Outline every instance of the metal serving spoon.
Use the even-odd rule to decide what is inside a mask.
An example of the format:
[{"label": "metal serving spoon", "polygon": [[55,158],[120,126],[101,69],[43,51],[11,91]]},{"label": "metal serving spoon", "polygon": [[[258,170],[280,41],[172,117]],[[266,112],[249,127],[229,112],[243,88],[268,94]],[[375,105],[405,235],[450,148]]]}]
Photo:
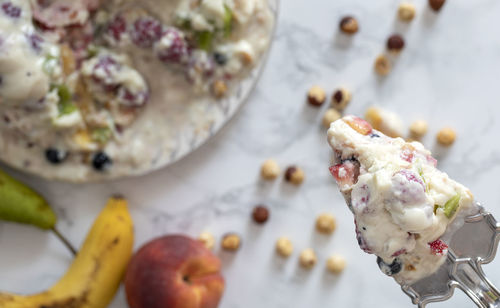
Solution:
[{"label": "metal serving spoon", "polygon": [[435,273],[410,285],[401,285],[402,290],[411,298],[413,303],[423,308],[431,302],[445,301],[452,296],[455,288],[461,289],[479,308],[500,308],[500,292],[484,274],[481,265],[489,263],[495,258],[500,237],[500,223],[478,203],[478,212],[473,215],[466,217],[463,226],[453,233],[450,240],[447,260]]}]

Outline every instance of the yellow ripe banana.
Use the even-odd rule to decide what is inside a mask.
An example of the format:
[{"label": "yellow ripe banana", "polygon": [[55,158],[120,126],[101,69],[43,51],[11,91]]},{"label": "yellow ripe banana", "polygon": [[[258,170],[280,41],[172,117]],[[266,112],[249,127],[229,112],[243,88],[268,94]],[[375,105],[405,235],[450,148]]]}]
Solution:
[{"label": "yellow ripe banana", "polygon": [[50,289],[41,293],[27,296],[0,293],[0,308],[105,308],[113,298],[120,284],[131,256],[133,247],[133,223],[127,208],[127,201],[118,197],[112,197],[94,223],[84,243],[74,261],[64,276]]}]

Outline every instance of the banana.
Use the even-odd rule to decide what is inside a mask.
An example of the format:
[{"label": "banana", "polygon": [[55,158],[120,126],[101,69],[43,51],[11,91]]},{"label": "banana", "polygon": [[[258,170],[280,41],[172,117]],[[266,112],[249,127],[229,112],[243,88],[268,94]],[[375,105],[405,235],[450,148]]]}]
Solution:
[{"label": "banana", "polygon": [[4,293],[0,293],[0,308],[105,308],[113,298],[120,284],[132,253],[133,245],[133,223],[127,208],[127,201],[119,197],[113,197],[108,202],[106,206],[97,218],[89,232],[85,241],[69,269],[65,274],[56,284],[46,291],[36,294],[27,296]]}]

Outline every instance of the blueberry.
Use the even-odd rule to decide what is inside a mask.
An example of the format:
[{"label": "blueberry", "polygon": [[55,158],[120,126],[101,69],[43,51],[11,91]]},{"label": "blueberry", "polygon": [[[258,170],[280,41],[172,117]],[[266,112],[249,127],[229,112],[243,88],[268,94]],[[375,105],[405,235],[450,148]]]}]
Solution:
[{"label": "blueberry", "polygon": [[228,60],[226,56],[224,54],[216,52],[215,54],[214,52],[214,58],[216,63],[222,66],[226,64]]},{"label": "blueberry", "polygon": [[380,135],[376,134],[377,133],[373,133],[369,136],[372,138],[380,138]]},{"label": "blueberry", "polygon": [[389,276],[395,275],[401,271],[402,267],[401,261],[397,258],[395,258],[391,264],[388,264],[384,262],[382,258],[378,257],[377,258],[377,263],[381,271],[385,274]]},{"label": "blueberry", "polygon": [[67,152],[62,150],[60,150],[53,148],[47,148],[45,152],[46,159],[51,163],[54,164],[59,164],[63,162],[67,157]]},{"label": "blueberry", "polygon": [[94,156],[92,160],[92,165],[96,170],[100,171],[104,171],[112,165],[112,160],[106,153],[102,152],[97,152]]}]

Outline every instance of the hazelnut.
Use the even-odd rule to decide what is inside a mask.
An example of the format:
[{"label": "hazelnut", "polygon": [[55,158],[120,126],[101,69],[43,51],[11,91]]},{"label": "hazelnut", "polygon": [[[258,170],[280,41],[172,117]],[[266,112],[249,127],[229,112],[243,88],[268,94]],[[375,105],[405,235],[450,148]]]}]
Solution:
[{"label": "hazelnut", "polygon": [[441,9],[445,2],[445,0],[429,0],[429,6],[436,12],[437,12]]},{"label": "hazelnut", "polygon": [[308,92],[308,97],[307,95],[308,103],[311,105],[317,107],[321,106],[325,101],[326,100],[326,96],[325,92],[321,87],[317,86],[312,86]]},{"label": "hazelnut", "polygon": [[336,221],[334,216],[330,214],[326,213],[323,213],[318,216],[316,220],[316,228],[318,232],[325,234],[331,234],[336,228]]},{"label": "hazelnut", "polygon": [[293,250],[293,245],[291,241],[287,238],[285,237],[281,237],[277,240],[276,245],[276,250],[279,255],[283,257],[288,257],[292,254]]},{"label": "hazelnut", "polygon": [[311,249],[306,249],[302,251],[299,258],[300,265],[305,268],[308,269],[312,268],[317,262],[317,258],[315,252]]},{"label": "hazelnut", "polygon": [[227,93],[228,89],[227,85],[224,81],[220,80],[216,80],[213,84],[212,87],[213,93],[217,98],[221,98]]},{"label": "hazelnut", "polygon": [[326,265],[328,270],[333,273],[338,274],[339,274],[345,269],[346,265],[346,263],[345,258],[339,255],[334,254],[327,259],[327,263]]},{"label": "hazelnut", "polygon": [[342,18],[339,24],[339,27],[341,31],[347,34],[353,34],[359,31],[359,26],[357,21],[354,17],[350,16],[346,16]]},{"label": "hazelnut", "polygon": [[275,179],[279,176],[280,172],[280,168],[278,164],[275,160],[271,159],[268,159],[262,164],[261,169],[261,177],[267,180],[271,180]]},{"label": "hazelnut", "polygon": [[199,235],[198,240],[203,243],[206,248],[210,250],[212,250],[215,244],[215,239],[213,235],[211,233],[207,232],[204,232]]},{"label": "hazelnut", "polygon": [[385,55],[382,54],[378,56],[375,61],[374,68],[377,74],[382,75],[380,76],[385,76],[389,74],[392,68],[392,66],[389,60]]},{"label": "hazelnut", "polygon": [[323,116],[322,121],[323,126],[324,126],[327,128],[329,128],[331,123],[341,118],[342,117],[340,113],[340,112],[333,108],[328,108],[330,109],[327,109]]},{"label": "hazelnut", "polygon": [[285,180],[293,184],[298,185],[302,183],[305,177],[305,173],[304,172],[300,167],[295,166],[291,166],[286,169],[285,174]]},{"label": "hazelnut", "polygon": [[221,243],[221,247],[225,250],[230,251],[235,251],[239,249],[241,242],[241,241],[240,237],[236,234],[230,233],[232,234],[226,234],[223,238]]},{"label": "hazelnut", "polygon": [[428,129],[428,125],[426,121],[424,120],[416,120],[411,124],[409,129],[410,131],[410,137],[417,140],[421,138],[427,133]]},{"label": "hazelnut", "polygon": [[387,41],[387,49],[390,51],[395,52],[399,52],[404,48],[405,44],[404,40],[402,36],[398,34],[394,34],[390,36]]},{"label": "hazelnut", "polygon": [[340,112],[344,110],[350,101],[351,99],[351,94],[347,89],[342,87],[338,89],[333,93],[332,97],[331,106]]},{"label": "hazelnut", "polygon": [[270,214],[268,208],[262,205],[259,205],[255,207],[252,213],[253,220],[257,223],[260,224],[264,224],[269,218]]},{"label": "hazelnut", "polygon": [[404,2],[400,4],[398,10],[398,15],[399,19],[403,21],[408,22],[414,19],[416,11],[415,6],[411,3]]},{"label": "hazelnut", "polygon": [[445,127],[439,131],[437,135],[437,142],[444,146],[449,146],[453,144],[456,138],[456,135],[455,130],[449,127]]}]

